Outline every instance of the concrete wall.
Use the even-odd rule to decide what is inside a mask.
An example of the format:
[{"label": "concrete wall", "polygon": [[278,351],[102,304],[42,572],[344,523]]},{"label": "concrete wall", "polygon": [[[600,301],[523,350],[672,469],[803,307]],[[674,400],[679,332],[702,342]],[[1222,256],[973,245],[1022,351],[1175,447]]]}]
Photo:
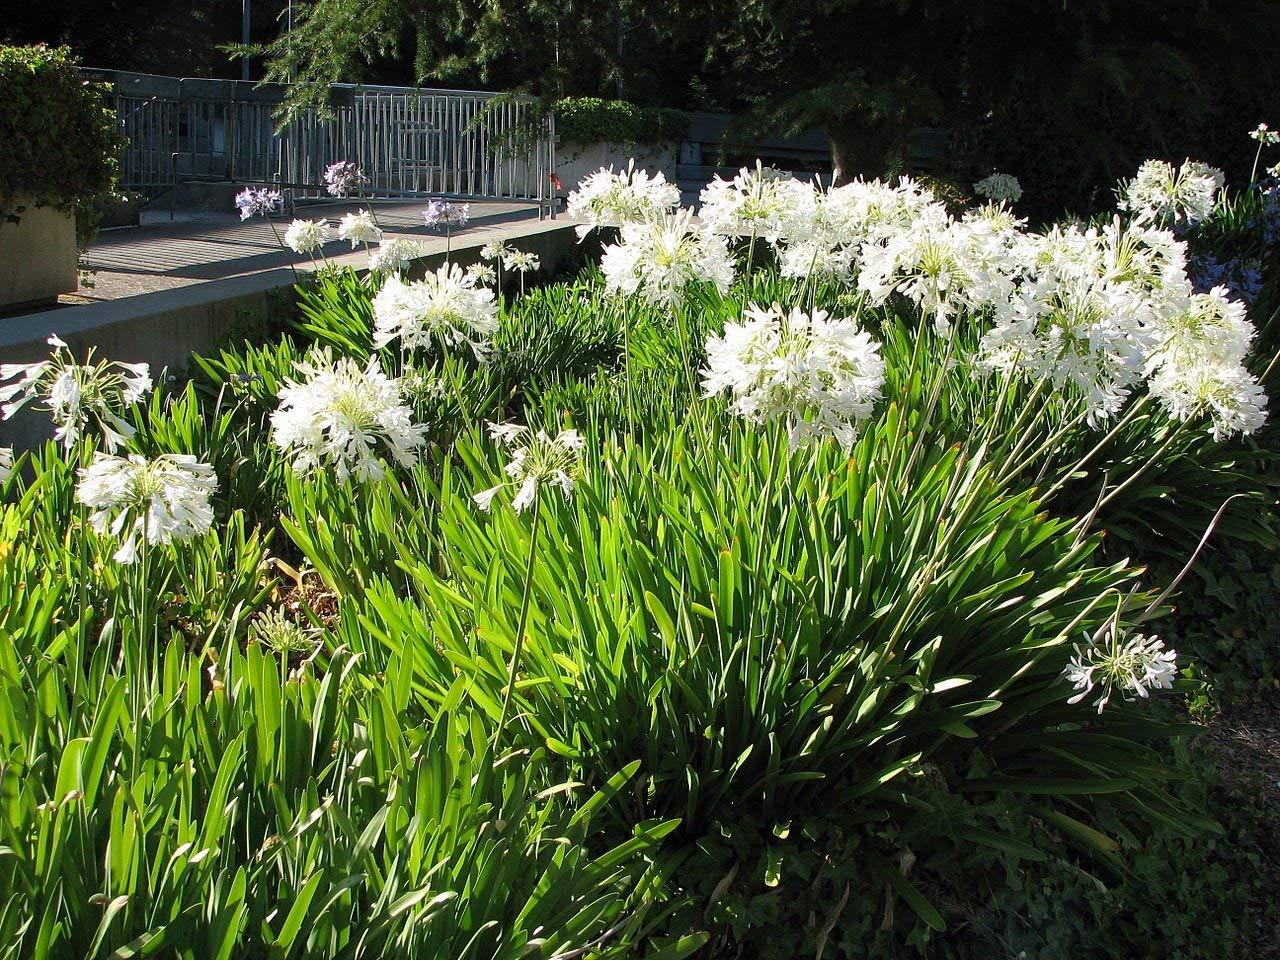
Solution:
[{"label": "concrete wall", "polygon": [[557,146],[556,159],[556,170],[564,188],[557,194],[563,197],[576,188],[584,177],[604,167],[612,167],[616,170],[626,168],[630,160],[635,159],[637,167],[645,169],[651,173],[662,172],[670,182],[676,182],[677,145],[671,144],[596,143],[592,144],[562,143]]},{"label": "concrete wall", "polygon": [[[74,292],[78,287],[77,252],[74,216],[60,212],[50,207],[27,206],[19,212],[19,223],[0,221],[0,308],[17,304],[54,302],[60,293]],[[18,206],[22,207],[31,201],[19,200]]]},{"label": "concrete wall", "polygon": [[[92,346],[98,359],[150,363],[153,378],[159,381],[163,367],[184,370],[192,353],[208,352],[234,335],[237,340],[290,310],[295,299],[293,274],[286,268],[93,304],[0,319],[0,363],[31,363],[49,356],[48,335],[55,333],[67,342],[74,356],[81,359]],[[560,219],[487,228],[453,238],[451,259],[462,266],[477,261],[480,246],[497,236],[517,248],[540,255],[543,279],[591,254],[591,247],[578,245],[573,222]],[[10,421],[0,421],[0,445],[30,450],[53,435],[47,415],[26,408]],[[428,253],[408,270],[413,278],[435,269],[445,260],[444,239],[429,238],[422,242]],[[367,270],[367,256],[363,251],[330,257],[330,264]]]}]

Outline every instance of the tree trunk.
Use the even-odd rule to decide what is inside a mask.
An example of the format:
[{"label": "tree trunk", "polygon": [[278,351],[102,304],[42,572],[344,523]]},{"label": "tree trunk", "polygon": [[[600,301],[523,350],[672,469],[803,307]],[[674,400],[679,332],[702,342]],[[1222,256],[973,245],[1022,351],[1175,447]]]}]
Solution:
[{"label": "tree trunk", "polygon": [[833,168],[833,186],[841,186],[859,177],[872,178],[883,176],[887,170],[889,157],[900,148],[905,140],[904,124],[888,119],[872,119],[863,115],[851,114],[828,124],[827,128],[831,149]]}]

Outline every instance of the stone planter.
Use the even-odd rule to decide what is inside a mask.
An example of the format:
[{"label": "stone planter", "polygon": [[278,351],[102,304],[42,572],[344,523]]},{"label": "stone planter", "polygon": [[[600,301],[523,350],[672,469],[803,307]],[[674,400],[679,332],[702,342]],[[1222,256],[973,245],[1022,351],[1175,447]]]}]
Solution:
[{"label": "stone planter", "polygon": [[9,309],[17,305],[55,302],[59,294],[75,292],[78,287],[78,257],[74,216],[62,213],[53,208],[27,205],[19,212],[20,223],[0,222],[0,309]]},{"label": "stone planter", "polygon": [[584,177],[602,168],[611,166],[616,170],[626,168],[629,161],[634,158],[638,167],[653,173],[662,172],[671,183],[676,181],[677,147],[673,144],[659,144],[603,143],[583,144],[570,142],[558,144],[556,171],[563,186],[557,195],[563,197],[576,188]]}]

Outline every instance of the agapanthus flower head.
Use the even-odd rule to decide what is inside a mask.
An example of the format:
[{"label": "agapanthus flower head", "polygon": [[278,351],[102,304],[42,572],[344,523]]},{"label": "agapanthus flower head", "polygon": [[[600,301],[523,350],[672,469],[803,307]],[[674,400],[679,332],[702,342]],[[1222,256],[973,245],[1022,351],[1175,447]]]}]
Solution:
[{"label": "agapanthus flower head", "polygon": [[668,183],[661,171],[651,175],[645,169],[637,169],[632,159],[626,169],[615,173],[612,167],[601,169],[587,176],[567,198],[566,211],[570,217],[585,219],[575,228],[580,240],[595,227],[621,227],[629,223],[644,221],[660,216],[676,208],[680,202],[680,189],[674,184]]},{"label": "agapanthus flower head", "polygon": [[353,250],[359,244],[371,244],[380,243],[383,235],[381,230],[377,225],[370,211],[366,210],[362,210],[346,214],[341,218],[338,228],[338,235],[340,239],[349,241]]},{"label": "agapanthus flower head", "polygon": [[208,500],[218,485],[213,467],[189,455],[165,454],[150,460],[140,455],[112,456],[98,452],[89,467],[77,471],[80,479],[76,491],[77,501],[93,509],[88,521],[96,532],[123,539],[113,557],[121,564],[130,564],[136,559],[140,539],[152,545],[188,540],[209,530],[214,517]]},{"label": "agapanthus flower head", "polygon": [[1263,145],[1272,145],[1280,143],[1280,131],[1274,131],[1270,129],[1266,123],[1260,123],[1254,130],[1250,132],[1249,136]]},{"label": "agapanthus flower head", "polygon": [[516,249],[512,249],[507,252],[502,261],[504,269],[521,273],[531,272],[539,270],[541,265],[539,256],[531,252]]},{"label": "agapanthus flower head", "polygon": [[1023,263],[1012,236],[997,235],[985,221],[954,221],[942,211],[931,208],[929,216],[921,216],[910,228],[880,242],[863,244],[858,284],[874,304],[884,303],[892,292],[913,301],[925,315],[931,317],[938,332],[945,335],[951,332],[951,318],[964,311],[973,312],[1008,301]]},{"label": "agapanthus flower head", "polygon": [[403,237],[395,237],[388,241],[381,241],[377,250],[371,254],[369,266],[371,271],[397,274],[403,271],[415,260],[425,256],[425,248],[421,242]]},{"label": "agapanthus flower head", "polygon": [[814,438],[835,437],[844,447],[852,446],[859,424],[871,416],[876,401],[882,397],[886,369],[877,344],[853,317],[832,318],[822,309],[807,313],[798,307],[786,312],[777,304],[766,310],[752,304],[741,322],[726,324],[723,335],[707,339],[707,366],[702,372],[705,395],[729,394],[731,412],[753,423],[785,422],[791,444],[799,446]]},{"label": "agapanthus flower head", "polygon": [[327,351],[316,358],[295,363],[299,379],[289,379],[279,392],[280,406],[271,416],[274,443],[291,460],[294,471],[303,475],[323,466],[332,467],[340,482],[352,477],[361,482],[380,479],[384,473],[383,455],[405,466],[416,463],[416,452],[425,442],[425,427],[414,423],[411,410],[403,401],[399,383],[382,372],[377,356],[371,357],[363,369],[349,356],[334,362]]},{"label": "agapanthus flower head", "polygon": [[1185,299],[1183,308],[1165,312],[1155,330],[1155,337],[1151,353],[1151,365],[1186,364],[1206,360],[1212,360],[1242,365],[1258,332],[1247,316],[1245,305],[1231,297],[1231,292],[1224,286],[1218,286],[1205,293],[1196,293]]},{"label": "agapanthus flower head", "polygon": [[368,182],[367,178],[360,166],[351,161],[340,161],[326,167],[323,176],[327,192],[331,195],[337,197],[345,197]]},{"label": "agapanthus flower head", "polygon": [[375,321],[374,344],[379,349],[398,339],[407,350],[467,344],[478,360],[484,360],[490,338],[498,330],[497,308],[493,291],[477,285],[476,278],[455,264],[445,263],[436,272],[427,274],[421,281],[406,283],[396,276],[389,277],[373,301]]},{"label": "agapanthus flower head", "polygon": [[1118,207],[1130,213],[1138,223],[1162,223],[1170,226],[1189,227],[1207,219],[1211,213],[1218,193],[1225,181],[1222,171],[1205,164],[1189,160],[1177,167],[1165,161],[1152,159],[1144,162],[1133,179],[1120,185]]},{"label": "agapanthus flower head", "polygon": [[701,193],[699,215],[706,229],[714,234],[733,237],[756,237],[772,242],[784,237],[795,235],[806,220],[806,215],[814,203],[814,191],[810,186],[758,161],[754,169],[743,167],[731,182],[717,176]]},{"label": "agapanthus flower head", "polygon": [[601,267],[608,291],[629,295],[639,295],[649,304],[672,307],[681,302],[687,285],[696,281],[711,283],[723,294],[733,282],[734,264],[724,238],[706,232],[693,224],[691,210],[681,210],[643,223],[629,223],[621,229],[621,243],[609,246],[604,252]]},{"label": "agapanthus flower head", "polygon": [[1264,389],[1242,363],[1206,357],[1198,360],[1163,364],[1150,379],[1149,390],[1173,419],[1185,421],[1208,416],[1212,437],[1218,441],[1237,434],[1251,434],[1265,424],[1267,399]]},{"label": "agapanthus flower head", "polygon": [[512,424],[488,423],[492,439],[506,446],[511,456],[504,468],[509,480],[474,495],[473,500],[484,510],[489,510],[496,495],[508,486],[518,488],[511,505],[517,514],[534,505],[543,486],[558,489],[566,500],[572,495],[576,478],[581,470],[584,441],[575,429],[562,430],[554,437],[543,431],[532,432],[528,427]]},{"label": "agapanthus flower head", "polygon": [[479,285],[489,284],[496,281],[496,269],[491,265],[484,263],[475,263],[470,265],[466,269],[466,273]]},{"label": "agapanthus flower head", "polygon": [[0,486],[4,485],[12,477],[15,458],[14,451],[12,447],[0,447]]},{"label": "agapanthus flower head", "polygon": [[257,616],[249,626],[249,639],[265,646],[277,654],[293,654],[306,653],[315,649],[319,641],[316,628],[302,625],[282,607],[276,607],[267,610]]},{"label": "agapanthus flower head", "polygon": [[1084,404],[1088,424],[1093,427],[1117,414],[1134,385],[1142,379],[1151,334],[1143,322],[1149,312],[1146,304],[1130,291],[1083,278],[1042,276],[1028,280],[981,341],[979,364],[1034,380],[1044,378],[1057,389],[1073,388]]},{"label": "agapanthus flower head", "polygon": [[515,249],[499,239],[495,238],[485,243],[480,251],[480,257],[484,260],[493,260],[502,261]]},{"label": "agapanthus flower head", "polygon": [[423,212],[423,218],[426,225],[430,227],[446,228],[450,229],[465,226],[469,219],[469,203],[457,203],[438,198],[434,198],[428,201],[428,206]]},{"label": "agapanthus flower head", "polygon": [[1126,635],[1113,625],[1109,625],[1102,636],[1096,639],[1086,636],[1085,646],[1075,645],[1075,654],[1064,671],[1064,676],[1078,693],[1067,700],[1073,705],[1098,690],[1097,709],[1100,714],[1115,693],[1119,692],[1124,699],[1148,698],[1151,690],[1170,689],[1177,674],[1176,651],[1164,649],[1163,641],[1140,634]]},{"label": "agapanthus flower head", "polygon": [[281,210],[283,206],[283,198],[279,192],[265,188],[255,188],[249,187],[237,194],[235,198],[235,205],[239,212],[242,221],[257,215],[268,216]]},{"label": "agapanthus flower head", "polygon": [[330,229],[325,221],[294,219],[284,234],[284,243],[295,252],[311,255],[320,250],[322,246],[330,237]]},{"label": "agapanthus flower head", "polygon": [[90,424],[97,428],[108,451],[120,447],[135,434],[135,428],[120,416],[121,412],[140,401],[152,388],[148,363],[93,362],[93,348],[89,350],[84,363],[76,363],[65,342],[52,334],[47,341],[54,349],[50,359],[30,364],[1,364],[0,372],[0,419],[7,420],[30,401],[39,401],[42,409],[49,413],[57,429],[55,436],[69,450]]},{"label": "agapanthus flower head", "polygon": [[973,188],[976,195],[994,202],[1006,202],[1015,203],[1021,198],[1023,191],[1017,178],[1011,175],[996,172],[974,183]]}]

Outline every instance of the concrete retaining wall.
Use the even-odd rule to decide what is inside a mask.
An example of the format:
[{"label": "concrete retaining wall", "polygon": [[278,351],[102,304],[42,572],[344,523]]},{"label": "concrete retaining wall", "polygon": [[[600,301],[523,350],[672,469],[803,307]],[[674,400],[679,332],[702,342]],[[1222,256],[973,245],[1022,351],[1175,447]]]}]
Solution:
[{"label": "concrete retaining wall", "polygon": [[28,202],[19,201],[19,223],[0,221],[0,306],[54,302],[59,294],[74,292],[78,285],[76,234],[74,216],[49,207],[34,207]]}]

